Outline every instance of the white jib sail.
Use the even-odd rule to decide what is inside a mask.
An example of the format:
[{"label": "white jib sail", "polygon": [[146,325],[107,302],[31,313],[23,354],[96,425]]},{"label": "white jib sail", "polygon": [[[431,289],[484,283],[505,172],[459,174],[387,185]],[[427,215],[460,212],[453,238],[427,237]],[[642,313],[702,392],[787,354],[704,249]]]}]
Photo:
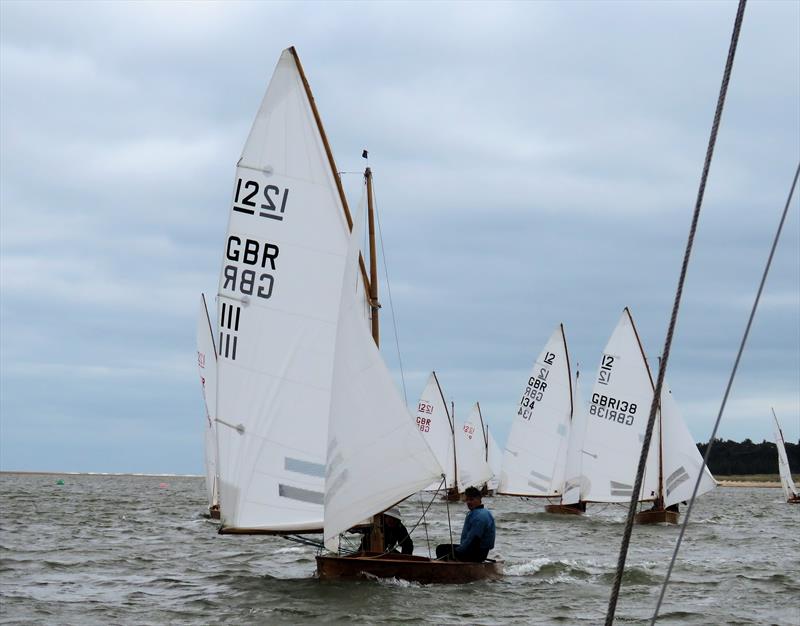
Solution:
[{"label": "white jib sail", "polygon": [[587,415],[582,388],[581,378],[577,374],[573,392],[573,412],[570,430],[565,473],[565,478],[562,499],[562,504],[575,504],[583,500],[588,486],[582,472],[583,462],[583,448],[586,431]]},{"label": "white jib sail", "polygon": [[776,445],[778,454],[778,461],[781,483],[785,496],[787,500],[798,496],[798,490],[793,480],[786,452],[784,439],[780,425],[773,410],[773,415]]},{"label": "white jib sail", "polygon": [[[653,394],[653,385],[649,370],[630,312],[626,307],[605,348],[591,394],[585,435],[582,473],[588,485],[584,500],[596,502],[630,502]],[[654,500],[658,495],[659,437],[657,424],[652,437],[640,500]]]},{"label": "white jib sail", "polygon": [[359,237],[363,211],[359,210],[353,230],[344,278],[340,292],[341,301],[337,332],[328,432],[327,467],[325,483],[324,538],[326,547],[334,552],[337,548],[339,535],[356,524],[382,511],[432,483],[443,471],[430,447],[422,436],[399,393],[372,337],[363,322],[361,306],[356,297]]},{"label": "white jib sail", "polygon": [[457,485],[460,492],[470,486],[480,488],[492,477],[492,471],[486,459],[486,449],[481,416],[479,406],[475,403],[468,419],[456,428]]},{"label": "white jib sail", "polygon": [[563,326],[558,326],[539,355],[526,381],[505,449],[499,492],[504,494],[530,496],[561,496],[564,481],[569,431],[573,407],[570,367]]},{"label": "white jib sail", "polygon": [[[418,402],[415,424],[429,445],[441,467],[445,469],[448,487],[453,484],[454,476],[453,441],[452,423],[435,372],[432,372]],[[441,479],[437,479],[434,484],[429,485],[426,489],[431,490],[437,490],[441,486]]]},{"label": "white jib sail", "polygon": [[204,444],[204,454],[208,503],[210,507],[218,504],[217,473],[217,447],[215,421],[217,377],[217,356],[211,326],[204,295],[201,294],[201,300],[197,328],[197,361],[205,409]]},{"label": "white jib sail", "polygon": [[492,477],[488,482],[488,489],[496,491],[499,485],[502,468],[502,464],[503,454],[502,450],[494,438],[487,425],[488,449],[488,463],[492,472]]},{"label": "white jib sail", "polygon": [[333,172],[292,49],[282,53],[238,162],[219,285],[218,312],[219,383],[217,420],[221,506],[224,526],[295,532],[322,528],[327,428],[335,337],[349,230]]},{"label": "white jib sail", "polygon": [[699,473],[703,468],[703,474],[697,494],[699,496],[716,488],[716,481],[706,467],[688,428],[685,423],[672,393],[665,383],[662,388],[661,401],[661,425],[663,440],[663,490],[665,507],[690,499]]}]

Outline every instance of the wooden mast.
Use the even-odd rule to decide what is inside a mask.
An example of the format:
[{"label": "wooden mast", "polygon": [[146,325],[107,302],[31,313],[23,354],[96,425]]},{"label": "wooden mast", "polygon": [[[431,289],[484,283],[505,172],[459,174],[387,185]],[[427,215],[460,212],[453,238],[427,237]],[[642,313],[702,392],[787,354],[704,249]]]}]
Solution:
[{"label": "wooden mast", "polygon": [[[371,170],[368,166],[363,174],[366,183],[368,207],[368,224],[370,267],[370,276],[367,284],[371,318],[371,325],[372,335],[377,347],[380,348],[379,313],[380,305],[378,299],[378,276],[375,234],[375,221]],[[384,553],[383,513],[373,515],[370,536],[370,552]]]}]

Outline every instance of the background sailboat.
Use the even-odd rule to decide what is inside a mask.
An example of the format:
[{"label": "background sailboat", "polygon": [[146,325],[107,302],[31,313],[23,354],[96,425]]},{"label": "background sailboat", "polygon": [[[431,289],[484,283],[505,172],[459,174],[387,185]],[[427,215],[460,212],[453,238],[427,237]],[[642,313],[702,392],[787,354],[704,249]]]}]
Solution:
[{"label": "background sailboat", "polygon": [[419,431],[427,442],[440,465],[444,469],[447,483],[443,485],[440,477],[429,485],[425,490],[437,490],[455,485],[455,442],[452,418],[449,413],[436,373],[432,371],[418,402],[415,422]]},{"label": "background sailboat", "polygon": [[773,417],[779,469],[781,484],[787,503],[792,503],[796,504],[800,503],[800,494],[793,480],[785,447],[785,442],[781,428],[773,408],[772,413]]},{"label": "background sailboat", "polygon": [[204,430],[204,462],[207,494],[210,518],[219,519],[220,515],[218,485],[217,456],[216,423],[217,353],[214,343],[213,334],[204,294],[201,298],[197,329],[197,362],[206,416]]},{"label": "background sailboat", "polygon": [[[604,350],[592,390],[586,424],[582,472],[586,488],[582,498],[590,502],[626,503],[630,500],[646,424],[646,414],[650,406],[653,393],[652,377],[629,310],[626,307]],[[641,501],[655,501],[659,489],[659,462],[660,432],[656,432],[653,437],[640,497]]]},{"label": "background sailboat", "polygon": [[479,403],[475,403],[467,420],[457,426],[455,436],[457,461],[457,474],[456,479],[459,492],[463,493],[466,488],[471,487],[482,489],[493,475],[491,468],[488,464],[484,431],[484,426]]},{"label": "background sailboat", "polygon": [[525,385],[504,453],[498,494],[534,497],[561,498],[563,490],[571,418],[573,413],[573,400],[569,359],[563,325],[558,325],[535,362]]}]

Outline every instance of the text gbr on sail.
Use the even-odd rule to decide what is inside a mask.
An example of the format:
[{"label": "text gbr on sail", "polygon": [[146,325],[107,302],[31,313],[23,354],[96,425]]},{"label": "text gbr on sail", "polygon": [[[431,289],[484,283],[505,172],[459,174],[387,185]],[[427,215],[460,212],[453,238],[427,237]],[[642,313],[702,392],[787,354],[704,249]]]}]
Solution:
[{"label": "text gbr on sail", "polygon": [[590,414],[626,425],[632,425],[634,421],[634,415],[637,409],[637,404],[615,398],[598,393],[592,393],[592,403],[590,407]]},{"label": "text gbr on sail", "polygon": [[237,292],[249,296],[256,295],[262,298],[267,299],[271,297],[275,280],[276,260],[279,254],[279,247],[275,244],[247,238],[243,241],[241,237],[234,235],[229,235],[226,247],[226,259],[233,262],[225,265],[223,272],[224,281],[222,289]]}]

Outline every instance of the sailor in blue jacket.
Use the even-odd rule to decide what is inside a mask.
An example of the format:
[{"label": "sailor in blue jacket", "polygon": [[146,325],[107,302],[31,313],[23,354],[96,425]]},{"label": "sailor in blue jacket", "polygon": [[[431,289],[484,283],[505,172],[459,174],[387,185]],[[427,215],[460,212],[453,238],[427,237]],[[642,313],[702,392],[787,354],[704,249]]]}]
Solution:
[{"label": "sailor in blue jacket", "polygon": [[437,546],[436,550],[437,558],[441,559],[474,562],[481,562],[485,560],[490,550],[494,547],[495,539],[495,524],[494,519],[490,511],[484,508],[481,502],[481,493],[476,487],[470,487],[465,490],[466,502],[469,512],[466,516],[462,530],[460,544],[442,544]]}]

